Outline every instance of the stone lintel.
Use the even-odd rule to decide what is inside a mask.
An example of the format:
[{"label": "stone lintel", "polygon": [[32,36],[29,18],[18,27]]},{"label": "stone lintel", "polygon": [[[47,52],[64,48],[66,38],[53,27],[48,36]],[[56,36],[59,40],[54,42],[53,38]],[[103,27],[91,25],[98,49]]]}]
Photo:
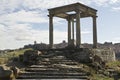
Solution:
[{"label": "stone lintel", "polygon": [[[59,14],[55,15],[55,16],[60,18],[67,19],[67,17],[70,17],[75,19],[76,18],[76,14],[70,14],[63,13]],[[90,12],[89,14],[87,13],[80,13],[81,17],[79,18],[84,18],[89,17],[96,16],[96,14]],[[49,18],[49,15],[48,16]]]},{"label": "stone lintel", "polygon": [[85,12],[85,13],[89,11],[91,13],[96,13],[98,11],[94,9],[80,3],[74,3],[76,4],[72,4],[59,7],[49,9],[47,10],[51,13],[49,14],[57,15],[57,14],[69,12],[74,11],[77,9],[81,11],[81,12]]}]

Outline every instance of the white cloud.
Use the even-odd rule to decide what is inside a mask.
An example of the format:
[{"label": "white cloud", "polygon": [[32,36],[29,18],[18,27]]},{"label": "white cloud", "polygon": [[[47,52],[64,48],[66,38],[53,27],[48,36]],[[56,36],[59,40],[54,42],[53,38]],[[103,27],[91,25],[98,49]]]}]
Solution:
[{"label": "white cloud", "polygon": [[103,7],[104,6],[111,7],[111,5],[115,5],[119,3],[120,3],[120,0],[92,0],[91,3],[91,4],[94,3],[98,6],[102,6]]},{"label": "white cloud", "polygon": [[[8,47],[11,48],[16,48],[16,47],[18,48],[24,45],[29,43],[33,43],[34,41],[48,43],[49,39],[49,34],[48,30],[39,30],[33,29],[31,25],[29,24],[15,24],[11,26],[7,26],[7,27],[1,24],[0,25],[0,34],[4,36],[1,36],[0,38],[1,42],[0,44],[0,48],[3,49]],[[56,30],[54,30],[54,43],[59,43],[63,40],[66,40],[67,42],[67,32],[60,31]],[[86,34],[84,35],[90,34],[90,32],[88,31],[82,31],[82,35]],[[8,43],[9,42],[11,43]]]},{"label": "white cloud", "polygon": [[14,11],[15,9],[19,8],[22,3],[22,1],[20,0],[1,0],[0,3],[0,14],[10,13]]},{"label": "white cloud", "polygon": [[111,0],[94,0],[92,1],[96,3],[96,4],[101,6],[102,5],[107,5],[109,3],[107,2]]},{"label": "white cloud", "polygon": [[117,3],[119,3],[120,1],[120,0],[111,0],[111,2],[112,4]]},{"label": "white cloud", "polygon": [[[30,24],[35,23],[40,24],[42,23],[46,23],[48,24],[47,9],[59,6],[61,6],[73,3],[80,2],[84,4],[91,5],[92,5],[94,2],[96,6],[97,5],[101,6],[106,5],[110,7],[115,4],[115,5],[119,3],[120,3],[120,0],[1,0],[0,3],[0,38],[0,48],[17,48],[25,44],[27,44],[33,42],[35,40],[39,42],[43,42],[48,43],[49,39],[48,34],[49,36],[49,30],[39,30],[32,28],[35,27]],[[59,31],[55,30],[54,33],[55,41],[53,42],[60,42],[64,39],[67,40],[67,32]],[[60,23],[60,22],[62,19],[55,18],[54,23],[56,24]],[[83,36],[84,35],[91,34],[91,32],[89,31],[82,31]],[[115,7],[112,9],[116,10],[120,10],[120,8],[119,7]]]},{"label": "white cloud", "polygon": [[113,7],[113,9],[112,7],[113,11],[120,11],[120,7]]},{"label": "white cloud", "polygon": [[27,23],[44,23],[48,22],[47,16],[42,15],[42,13],[40,13],[33,11],[28,11],[22,10],[20,11],[8,14],[2,15],[0,17],[1,18],[0,23],[3,23],[9,25],[7,24],[14,23],[12,24],[20,22]]},{"label": "white cloud", "polygon": [[6,29],[4,28],[5,26],[1,24],[0,25],[0,35],[1,37],[5,35],[6,33]]},{"label": "white cloud", "polygon": [[102,6],[103,5],[116,4],[120,2],[120,0],[51,0],[53,1],[45,0],[24,0],[23,5],[24,6],[29,8],[32,9],[38,8],[43,9],[47,9],[59,6],[61,6],[74,3],[79,2],[85,4],[89,5],[87,4],[93,4],[94,1],[95,5],[99,5]]},{"label": "white cloud", "polygon": [[53,1],[47,0],[1,0],[0,3],[0,14],[11,13],[18,10],[25,9],[27,10],[28,8],[28,10],[31,9],[46,10],[47,12],[47,9],[59,6],[61,6],[73,3],[79,2],[87,4],[90,4],[92,2],[89,0],[51,0]]},{"label": "white cloud", "polygon": [[31,43],[35,41],[35,40],[39,42],[43,41],[45,42],[49,42],[47,41],[48,39],[48,35],[47,37],[48,33],[49,32],[43,31],[32,29],[31,25],[27,24],[15,24],[11,26],[5,26],[1,24],[0,25],[0,36],[1,34],[0,41],[1,39],[0,45],[0,49],[11,48],[16,48],[23,47],[23,45]]},{"label": "white cloud", "polygon": [[115,4],[120,3],[120,0],[51,0],[53,1],[47,0],[1,0],[0,3],[0,13],[7,13],[5,12],[10,13],[17,10],[22,9],[34,9],[43,10],[47,10],[47,9],[55,7],[69,4],[79,2],[84,4],[88,4],[86,5],[91,4],[91,6],[94,2],[96,5],[102,5],[100,6],[104,5]]},{"label": "white cloud", "polygon": [[82,31],[82,33],[81,31],[82,35],[86,35],[91,34],[91,31]]},{"label": "white cloud", "polygon": [[[91,2],[88,0],[51,0],[53,1],[45,0],[24,0],[23,5],[23,6],[28,7],[32,9],[36,8],[45,9],[51,8],[59,6],[61,6],[73,3],[79,2],[86,3],[86,4]],[[34,4],[33,5],[33,3],[34,3]]]},{"label": "white cloud", "polygon": [[120,37],[115,37],[115,39],[114,37],[112,41],[115,43],[119,43],[120,41]]}]

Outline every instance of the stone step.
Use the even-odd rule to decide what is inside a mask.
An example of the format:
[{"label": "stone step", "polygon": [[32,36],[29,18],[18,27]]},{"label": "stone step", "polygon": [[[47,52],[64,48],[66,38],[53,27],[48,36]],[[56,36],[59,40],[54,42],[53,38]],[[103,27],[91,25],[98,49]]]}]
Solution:
[{"label": "stone step", "polygon": [[44,65],[32,65],[27,68],[53,68],[53,66],[51,65],[46,66]]},{"label": "stone step", "polygon": [[41,66],[32,66],[25,69],[26,70],[31,70],[29,69],[34,70],[32,69],[36,70],[34,69],[38,70],[42,70],[55,69],[60,69],[73,70],[82,70],[81,67],[66,67],[58,66],[60,67],[55,66],[57,67],[49,66],[43,66],[45,67]]},{"label": "stone step", "polygon": [[89,80],[87,79],[15,79],[18,80]]},{"label": "stone step", "polygon": [[52,56],[46,55],[42,55],[38,57],[40,58],[38,59],[47,58],[55,60],[58,59],[60,60],[65,59],[67,58],[63,56]]},{"label": "stone step", "polygon": [[56,64],[60,64],[73,65],[77,65],[79,63],[76,62],[71,62],[73,61],[69,62],[71,61],[66,62],[68,61],[64,62],[60,62],[56,61],[58,62],[54,61],[48,62],[43,62],[41,61],[36,64],[41,65],[47,65]]},{"label": "stone step", "polygon": [[44,72],[23,72],[25,73],[20,73],[20,75],[27,75],[25,76],[29,75],[27,76],[32,75],[39,75],[44,76],[42,75],[55,76],[86,76],[87,74],[82,72],[80,73],[62,73],[58,72],[60,73],[56,72],[46,72],[48,73]]},{"label": "stone step", "polygon": [[51,60],[48,62],[74,62],[76,61],[68,60]]},{"label": "stone step", "polygon": [[[64,56],[56,56],[52,57],[52,59],[66,59],[66,57]],[[51,58],[50,57],[50,59],[51,59]]]},{"label": "stone step", "polygon": [[35,75],[25,76],[27,75],[22,75],[17,78],[19,79],[88,79],[88,76],[45,76]]},{"label": "stone step", "polygon": [[44,74],[44,72],[48,73],[51,72],[56,73],[54,72],[60,73],[61,72],[65,73],[66,72],[70,73],[74,72],[72,73],[80,72],[84,72],[82,70],[72,69],[64,69],[60,68],[62,69],[45,69],[47,70],[43,69],[27,69],[24,71],[31,72],[43,72]]},{"label": "stone step", "polygon": [[37,65],[46,65],[47,66],[52,64],[49,62],[38,62]]},{"label": "stone step", "polygon": [[51,61],[60,62],[71,62],[73,60],[68,60],[64,59],[60,60],[62,59],[54,59],[56,60],[52,59],[43,59],[45,58],[41,59],[40,61],[47,62],[53,62]]},{"label": "stone step", "polygon": [[40,55],[39,58],[49,58],[53,56],[50,55]]},{"label": "stone step", "polygon": [[59,69],[47,68],[26,68],[25,71],[36,72],[48,72],[55,71],[59,71]]},{"label": "stone step", "polygon": [[49,60],[49,62],[47,61],[41,61],[37,62],[44,65],[45,64],[51,64]]},{"label": "stone step", "polygon": [[59,64],[55,64],[47,66],[43,65],[45,66],[38,65],[34,66],[36,65],[32,66],[31,66],[25,69],[33,69],[31,70],[36,69],[42,70],[41,69],[45,70],[52,69],[72,69],[77,70],[81,70],[83,69],[79,66],[73,65]]},{"label": "stone step", "polygon": [[77,65],[79,63],[75,62],[58,62],[58,64],[62,64],[71,65]]},{"label": "stone step", "polygon": [[20,73],[19,77],[15,80],[48,80],[46,79],[51,80],[88,80],[88,76],[87,73],[86,73],[83,71],[81,66],[78,66],[78,62],[77,62],[70,60],[69,60],[63,56],[53,56],[45,55],[41,55],[39,58],[39,60],[37,64],[36,65],[32,65],[26,68],[25,71],[25,72]]}]

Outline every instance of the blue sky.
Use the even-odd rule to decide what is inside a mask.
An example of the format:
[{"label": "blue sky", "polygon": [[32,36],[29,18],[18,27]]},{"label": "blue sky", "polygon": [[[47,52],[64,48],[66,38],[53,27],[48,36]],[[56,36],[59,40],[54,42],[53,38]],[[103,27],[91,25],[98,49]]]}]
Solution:
[{"label": "blue sky", "polygon": [[[26,44],[33,44],[34,41],[37,41],[39,43],[43,42],[44,43],[48,43],[49,39],[48,33],[49,29],[48,16],[47,18],[48,13],[47,9],[59,6],[67,5],[73,3],[79,2],[89,6],[98,10],[97,14],[98,16],[97,20],[98,40],[99,43],[104,43],[105,41],[109,42],[118,43],[120,42],[120,18],[120,0],[1,0],[0,3],[0,49],[13,49],[17,48],[22,47]],[[67,42],[67,21],[63,19],[58,18],[54,18],[54,43],[59,43],[63,41],[61,40],[66,40]],[[82,41],[82,43],[92,43],[92,18],[82,18],[81,21]]]}]

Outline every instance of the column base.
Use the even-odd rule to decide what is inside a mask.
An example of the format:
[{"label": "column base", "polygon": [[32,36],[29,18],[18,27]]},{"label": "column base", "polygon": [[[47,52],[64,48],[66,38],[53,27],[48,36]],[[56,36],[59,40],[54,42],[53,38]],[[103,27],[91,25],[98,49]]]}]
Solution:
[{"label": "column base", "polygon": [[55,49],[54,45],[49,45],[49,49]]},{"label": "column base", "polygon": [[93,45],[93,48],[97,48],[97,46],[95,45]]},{"label": "column base", "polygon": [[76,48],[82,48],[82,46],[80,45],[76,45]]}]

